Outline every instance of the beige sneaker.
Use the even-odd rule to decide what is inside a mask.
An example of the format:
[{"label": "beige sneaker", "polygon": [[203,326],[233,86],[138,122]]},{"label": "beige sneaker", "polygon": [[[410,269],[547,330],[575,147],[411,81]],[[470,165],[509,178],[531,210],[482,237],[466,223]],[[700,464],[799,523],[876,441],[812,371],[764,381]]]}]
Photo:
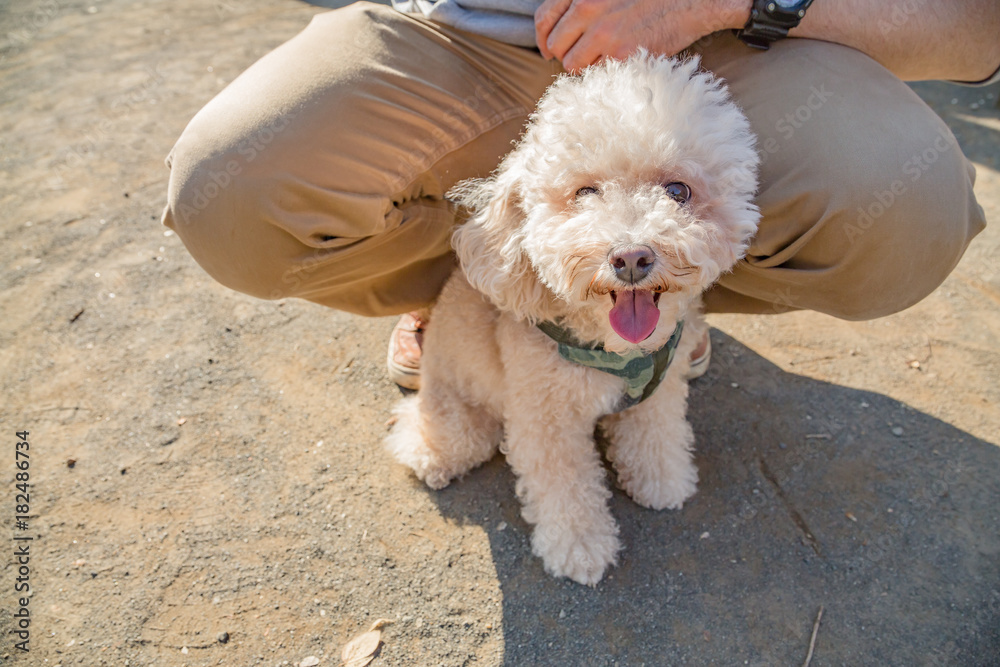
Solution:
[{"label": "beige sneaker", "polygon": [[706,373],[710,364],[711,354],[711,342],[709,334],[709,329],[706,327],[702,335],[702,340],[691,354],[690,368],[685,375],[685,379],[690,381],[700,377]]},{"label": "beige sneaker", "polygon": [[428,311],[415,311],[403,315],[397,323],[390,336],[387,358],[387,367],[389,379],[401,387],[413,390],[420,390],[420,361],[424,332],[429,322]]}]

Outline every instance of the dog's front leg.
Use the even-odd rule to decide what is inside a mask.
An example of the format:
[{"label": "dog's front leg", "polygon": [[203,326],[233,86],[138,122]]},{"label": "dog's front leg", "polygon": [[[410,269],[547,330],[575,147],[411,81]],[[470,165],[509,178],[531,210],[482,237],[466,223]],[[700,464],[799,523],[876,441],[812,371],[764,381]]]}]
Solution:
[{"label": "dog's front leg", "polygon": [[660,387],[645,401],[623,412],[606,418],[602,425],[611,443],[607,453],[617,473],[620,486],[639,504],[654,509],[678,509],[696,490],[697,470],[692,461],[693,432],[685,416],[688,387],[682,376],[683,368],[671,368]]},{"label": "dog's front leg", "polygon": [[583,584],[594,585],[601,579],[606,568],[614,563],[619,549],[618,529],[608,507],[610,493],[605,480],[606,475],[593,441],[593,421],[551,421],[544,408],[536,402],[532,407],[523,406],[507,418],[507,437],[503,449],[517,478],[516,492],[523,505],[522,513],[528,523],[533,524],[532,551],[543,560],[546,571],[556,576],[565,576]]},{"label": "dog's front leg", "polygon": [[619,549],[618,528],[608,508],[610,493],[606,481],[606,473],[592,437],[597,418],[613,405],[615,378],[573,365],[559,357],[551,341],[535,329],[507,322],[501,331],[501,347],[508,378],[504,407],[506,438],[502,448],[517,478],[516,491],[523,505],[523,517],[534,526],[532,540],[533,552],[543,560],[546,571],[556,576],[565,576],[583,584],[594,585],[601,579],[606,568],[614,563]]}]

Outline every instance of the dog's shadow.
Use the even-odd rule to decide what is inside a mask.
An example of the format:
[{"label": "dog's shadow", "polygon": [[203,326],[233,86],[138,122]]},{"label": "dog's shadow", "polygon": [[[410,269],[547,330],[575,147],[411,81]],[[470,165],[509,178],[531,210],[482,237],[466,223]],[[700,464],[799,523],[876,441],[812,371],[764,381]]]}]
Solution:
[{"label": "dog's shadow", "polygon": [[529,528],[521,518],[512,475],[500,456],[442,492],[432,493],[444,517],[481,526],[487,531],[503,598],[504,665],[801,665],[807,651],[818,609],[825,609],[816,641],[816,664],[943,665],[999,664],[1000,644],[1000,449],[890,398],[786,373],[721,332],[712,330],[714,357],[709,373],[692,385],[689,413],[697,437],[698,492],[679,512],[643,510],[617,489],[610,504],[622,530],[620,562],[595,589],[548,576],[530,551]]}]

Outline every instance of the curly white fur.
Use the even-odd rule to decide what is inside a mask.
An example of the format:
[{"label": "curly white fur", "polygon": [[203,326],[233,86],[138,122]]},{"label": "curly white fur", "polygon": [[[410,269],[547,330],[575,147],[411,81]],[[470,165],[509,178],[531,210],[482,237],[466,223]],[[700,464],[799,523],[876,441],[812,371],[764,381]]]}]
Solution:
[{"label": "curly white fur", "polygon": [[[562,76],[547,90],[521,141],[490,178],[461,184],[451,195],[474,213],[455,233],[454,244],[461,266],[440,295],[424,343],[421,392],[397,407],[398,421],[387,441],[390,450],[432,488],[440,488],[492,457],[499,445],[515,472],[525,520],[534,525],[532,547],[550,573],[593,586],[615,560],[620,547],[601,461],[592,437],[598,421],[612,443],[607,453],[622,486],[639,504],[656,509],[680,507],[696,490],[697,474],[692,458],[693,433],[685,418],[689,357],[706,327],[699,314],[700,294],[742,257],[760,217],[754,204],[757,158],[748,122],[729,98],[722,82],[700,69],[697,58],[684,61],[640,54],[625,61],[608,61],[577,76]],[[533,325],[540,320],[558,320],[581,340],[601,342],[608,351],[655,350],[663,345],[680,319],[688,323],[674,362],[659,389],[646,402],[608,417],[623,392],[622,379],[568,362],[558,355],[555,344]],[[609,318],[617,296],[631,289],[643,294],[660,311],[653,331],[646,339],[633,343],[618,333]],[[653,261],[642,279],[623,280],[611,261],[620,248],[647,248]],[[685,183],[692,193],[686,202],[670,197],[663,185]]]}]

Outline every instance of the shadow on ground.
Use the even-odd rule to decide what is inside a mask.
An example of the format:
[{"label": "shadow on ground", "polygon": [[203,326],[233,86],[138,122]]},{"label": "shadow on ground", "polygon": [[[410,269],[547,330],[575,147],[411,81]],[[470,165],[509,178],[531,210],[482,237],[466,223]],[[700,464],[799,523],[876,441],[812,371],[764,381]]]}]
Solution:
[{"label": "shadow on ground", "polygon": [[[1000,453],[996,447],[885,396],[829,384],[785,372],[719,331],[713,331],[713,371],[692,386],[690,414],[698,438],[699,492],[681,512],[643,510],[618,490],[611,501],[624,545],[620,563],[595,590],[542,575],[541,561],[530,554],[529,533],[513,493],[513,477],[500,457],[434,497],[447,519],[481,524],[488,534],[503,596],[504,665],[591,665],[733,664],[737,656],[753,665],[802,664],[818,609],[825,608],[816,644],[825,664],[987,665],[1000,656],[1000,573],[997,509]],[[607,649],[603,656],[594,655],[595,645]]]},{"label": "shadow on ground", "polygon": [[995,170],[1000,170],[1000,152],[996,148],[1000,134],[986,119],[991,119],[995,122],[1000,116],[1000,83],[975,87],[937,82],[918,82],[909,84],[927,104],[943,119],[959,141],[965,155],[974,162],[988,166]]}]

